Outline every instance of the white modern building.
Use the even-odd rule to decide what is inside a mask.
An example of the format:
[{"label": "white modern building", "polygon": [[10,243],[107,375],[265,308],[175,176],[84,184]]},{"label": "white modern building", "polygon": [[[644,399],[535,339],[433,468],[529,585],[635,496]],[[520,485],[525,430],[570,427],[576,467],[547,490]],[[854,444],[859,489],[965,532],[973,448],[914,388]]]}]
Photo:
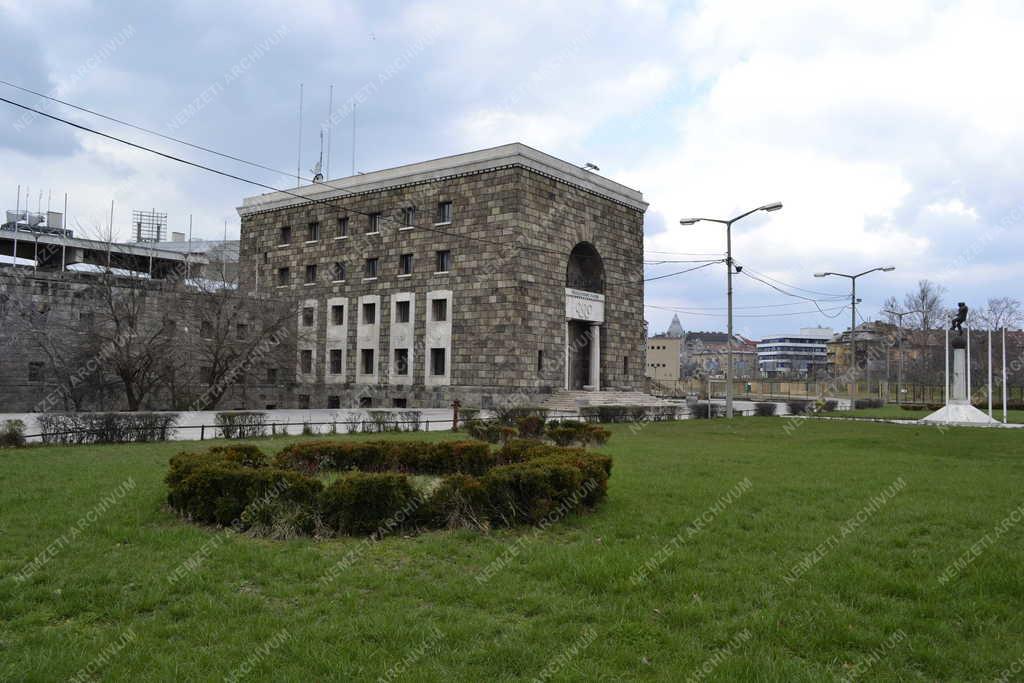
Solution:
[{"label": "white modern building", "polygon": [[763,377],[809,377],[826,370],[828,362],[827,344],[833,335],[833,329],[824,327],[801,328],[798,333],[791,333],[774,335],[764,338],[757,346],[758,365]]}]

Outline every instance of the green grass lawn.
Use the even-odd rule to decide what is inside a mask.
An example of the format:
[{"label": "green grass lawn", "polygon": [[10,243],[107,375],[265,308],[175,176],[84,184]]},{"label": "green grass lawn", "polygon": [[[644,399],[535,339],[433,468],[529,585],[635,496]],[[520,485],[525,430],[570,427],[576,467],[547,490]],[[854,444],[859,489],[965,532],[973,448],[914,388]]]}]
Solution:
[{"label": "green grass lawn", "polygon": [[[845,676],[862,680],[991,681],[1024,655],[1024,436],[1014,430],[944,430],[916,426],[806,420],[787,433],[778,417],[646,424],[637,434],[618,426],[605,450],[616,458],[607,499],[593,514],[569,517],[545,530],[435,532],[368,543],[359,539],[271,542],[184,524],[164,507],[166,462],[183,444],[34,448],[0,454],[0,680],[66,680],[86,667],[96,680],[180,681],[221,679],[247,673],[253,681],[384,680],[445,681],[578,680],[831,681]],[[14,576],[50,546],[56,552],[23,582]],[[100,514],[95,507],[128,479],[134,482]],[[957,570],[948,569],[973,546],[981,552]],[[190,557],[199,567],[169,577]],[[298,438],[262,442],[272,451]],[[452,438],[447,433],[392,438]]]},{"label": "green grass lawn", "polygon": [[[934,412],[928,409],[918,410],[906,410],[895,404],[889,404],[880,408],[871,408],[852,410],[826,412],[821,414],[828,416],[843,417],[854,417],[877,418],[907,420],[918,420]],[[1024,423],[1024,411],[1018,410],[1008,410],[1008,420],[1012,423]],[[993,410],[993,417],[1002,422],[1002,410],[997,408]],[[987,413],[987,407],[981,407],[982,412]]]}]

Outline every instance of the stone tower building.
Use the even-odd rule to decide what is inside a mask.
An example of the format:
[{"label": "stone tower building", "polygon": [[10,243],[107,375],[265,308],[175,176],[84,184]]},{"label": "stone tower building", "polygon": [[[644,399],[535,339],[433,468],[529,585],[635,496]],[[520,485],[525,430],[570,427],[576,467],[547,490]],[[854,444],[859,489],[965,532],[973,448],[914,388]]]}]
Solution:
[{"label": "stone tower building", "polygon": [[240,280],[243,288],[269,290],[294,300],[298,343],[295,362],[297,407],[438,407],[459,399],[464,405],[485,407],[517,395],[533,403],[558,390],[642,389],[644,372],[643,283],[643,217],[647,206],[641,193],[521,144],[512,144],[247,198],[241,207]]}]

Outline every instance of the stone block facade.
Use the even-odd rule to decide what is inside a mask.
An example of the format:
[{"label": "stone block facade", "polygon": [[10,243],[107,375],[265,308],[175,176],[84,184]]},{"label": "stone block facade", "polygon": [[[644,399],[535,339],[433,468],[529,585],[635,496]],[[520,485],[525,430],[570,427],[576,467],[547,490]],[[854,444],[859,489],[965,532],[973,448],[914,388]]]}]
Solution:
[{"label": "stone block facade", "polygon": [[509,396],[526,395],[532,401],[566,386],[569,338],[566,307],[567,265],[575,246],[586,242],[600,255],[604,317],[600,324],[600,385],[633,390],[643,387],[643,201],[639,193],[522,145],[515,144],[247,199],[239,211],[242,221],[239,270],[241,287],[294,302],[297,328],[296,407],[440,407],[458,398],[465,405],[486,407]]}]

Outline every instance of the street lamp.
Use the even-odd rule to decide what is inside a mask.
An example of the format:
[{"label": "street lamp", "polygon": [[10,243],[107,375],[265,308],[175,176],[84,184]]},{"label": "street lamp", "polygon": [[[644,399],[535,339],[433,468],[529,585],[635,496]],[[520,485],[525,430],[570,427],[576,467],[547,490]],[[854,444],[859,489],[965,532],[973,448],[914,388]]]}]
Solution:
[{"label": "street lamp", "polygon": [[779,210],[783,207],[782,202],[775,202],[753,209],[727,220],[708,218],[688,218],[678,221],[683,226],[689,226],[701,221],[720,223],[726,226],[727,244],[727,253],[725,262],[727,269],[727,307],[728,311],[727,350],[727,367],[726,378],[727,382],[726,399],[726,418],[733,419],[733,397],[734,393],[733,380],[734,369],[733,356],[733,288],[732,284],[733,268],[733,262],[731,252],[731,228],[732,224],[754,213],[761,211],[771,212]]},{"label": "street lamp", "polygon": [[902,321],[904,316],[914,314],[924,314],[923,310],[914,310],[902,312],[886,309],[882,312],[898,317],[898,352],[899,356],[897,388],[897,405],[901,404],[901,396],[904,358],[902,342],[903,336],[903,326]]},{"label": "street lamp", "polygon": [[856,318],[856,279],[876,271],[889,272],[896,270],[894,266],[886,266],[873,268],[856,274],[848,274],[833,272],[819,272],[814,274],[814,277],[822,278],[820,277],[834,276],[843,277],[851,280],[851,327],[850,334],[852,379],[849,390],[851,403],[851,410],[853,407],[857,370],[855,338]]}]

